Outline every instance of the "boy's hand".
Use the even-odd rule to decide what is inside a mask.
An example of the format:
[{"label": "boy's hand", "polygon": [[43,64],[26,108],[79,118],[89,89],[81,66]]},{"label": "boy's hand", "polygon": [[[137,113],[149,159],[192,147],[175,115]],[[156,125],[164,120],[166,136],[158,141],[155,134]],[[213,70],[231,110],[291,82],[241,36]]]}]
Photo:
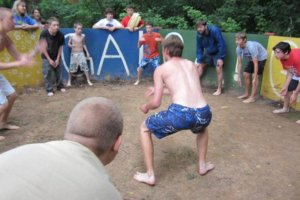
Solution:
[{"label": "boy's hand", "polygon": [[287,88],[283,88],[280,93],[282,96],[286,96],[288,92]]},{"label": "boy's hand", "polygon": [[161,42],[162,40],[162,39],[158,37],[154,39],[156,40],[154,41]]},{"label": "boy's hand", "polygon": [[19,62],[20,67],[21,66],[28,67],[32,67],[36,63],[32,56],[26,55],[21,55]]},{"label": "boy's hand", "polygon": [[154,87],[148,87],[148,88],[145,94],[147,96],[145,97],[149,97],[153,95],[154,93]]},{"label": "boy's hand", "polygon": [[147,114],[149,110],[147,107],[147,104],[142,104],[144,105],[140,106],[140,110],[145,114]]},{"label": "boy's hand", "polygon": [[141,42],[145,42],[145,38],[143,37],[142,37],[138,40]]},{"label": "boy's hand", "polygon": [[240,86],[241,88],[242,85],[240,76],[238,76],[237,81],[238,86]]}]

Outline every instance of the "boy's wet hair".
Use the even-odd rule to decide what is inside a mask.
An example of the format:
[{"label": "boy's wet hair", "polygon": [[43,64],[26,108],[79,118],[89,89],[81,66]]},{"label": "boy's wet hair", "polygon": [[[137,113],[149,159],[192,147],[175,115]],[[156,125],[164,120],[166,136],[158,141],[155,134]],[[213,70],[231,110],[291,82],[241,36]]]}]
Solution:
[{"label": "boy's wet hair", "polygon": [[243,39],[243,40],[247,39],[247,36],[245,32],[238,32],[237,34],[236,32],[235,38]]},{"label": "boy's wet hair", "polygon": [[149,26],[153,27],[153,23],[149,21],[148,20],[145,24],[145,26]]},{"label": "boy's wet hair", "polygon": [[280,42],[277,44],[272,48],[274,52],[277,48],[278,49],[280,50],[284,53],[288,53],[288,55],[291,51],[291,47],[289,43],[285,42]]},{"label": "boy's wet hair", "polygon": [[47,21],[50,26],[53,22],[58,22],[59,24],[59,22],[58,18],[54,17],[50,17]]},{"label": "boy's wet hair", "polygon": [[126,11],[127,9],[131,9],[135,10],[135,6],[131,4],[129,4],[128,6],[127,4]]},{"label": "boy's wet hair", "polygon": [[165,49],[168,49],[168,53],[170,57],[181,57],[184,47],[183,43],[179,37],[175,35],[171,35],[164,40],[162,44]]},{"label": "boy's wet hair", "polygon": [[105,15],[110,14],[114,15],[114,11],[110,8],[107,8],[105,11]]},{"label": "boy's wet hair", "polygon": [[79,26],[83,27],[83,24],[80,22],[75,22],[73,27],[76,28]]}]

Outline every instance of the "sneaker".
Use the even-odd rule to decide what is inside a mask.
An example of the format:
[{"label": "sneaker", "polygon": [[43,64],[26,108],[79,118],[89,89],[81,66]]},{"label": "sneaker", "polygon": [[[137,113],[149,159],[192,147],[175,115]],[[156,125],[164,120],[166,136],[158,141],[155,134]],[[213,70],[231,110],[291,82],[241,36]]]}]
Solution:
[{"label": "sneaker", "polygon": [[280,109],[273,110],[274,115],[275,114],[288,113],[289,111],[289,109],[282,108]]},{"label": "sneaker", "polygon": [[62,92],[66,92],[66,89],[64,88],[60,88],[62,89],[58,89],[58,91]]},{"label": "sneaker", "polygon": [[54,95],[54,93],[53,92],[49,92],[46,94],[50,97]]},{"label": "sneaker", "polygon": [[139,85],[139,82],[141,81],[137,80],[134,84],[135,85]]}]

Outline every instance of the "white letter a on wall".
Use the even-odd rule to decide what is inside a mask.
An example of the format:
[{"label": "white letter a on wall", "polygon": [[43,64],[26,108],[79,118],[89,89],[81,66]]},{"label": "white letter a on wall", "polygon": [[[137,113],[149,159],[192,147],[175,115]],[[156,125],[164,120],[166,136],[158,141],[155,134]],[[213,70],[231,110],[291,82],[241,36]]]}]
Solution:
[{"label": "white letter a on wall", "polygon": [[[97,73],[97,74],[99,77],[103,66],[104,60],[105,59],[121,59],[127,75],[128,77],[130,74],[127,64],[123,55],[118,45],[113,37],[109,34],[105,45],[101,59],[99,65]],[[117,51],[119,53],[116,55],[109,55],[107,54],[108,48],[110,43],[112,43]]]}]

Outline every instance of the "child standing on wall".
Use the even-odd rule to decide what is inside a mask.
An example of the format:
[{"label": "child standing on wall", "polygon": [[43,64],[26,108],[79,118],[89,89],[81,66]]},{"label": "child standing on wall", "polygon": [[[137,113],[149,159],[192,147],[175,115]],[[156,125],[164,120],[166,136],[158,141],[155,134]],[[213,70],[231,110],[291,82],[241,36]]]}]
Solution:
[{"label": "child standing on wall", "polygon": [[[70,63],[69,75],[69,79],[67,85],[67,86],[71,86],[71,79],[72,73],[76,73],[78,69],[79,65],[82,72],[83,71],[84,71],[87,81],[87,83],[91,86],[93,85],[90,80],[89,75],[89,70],[87,62],[87,59],[91,59],[85,43],[85,37],[82,33],[83,24],[79,23],[75,23],[74,26],[75,34],[69,37],[69,39],[68,46],[72,49]],[[86,52],[86,56],[85,57],[84,51]]]}]

